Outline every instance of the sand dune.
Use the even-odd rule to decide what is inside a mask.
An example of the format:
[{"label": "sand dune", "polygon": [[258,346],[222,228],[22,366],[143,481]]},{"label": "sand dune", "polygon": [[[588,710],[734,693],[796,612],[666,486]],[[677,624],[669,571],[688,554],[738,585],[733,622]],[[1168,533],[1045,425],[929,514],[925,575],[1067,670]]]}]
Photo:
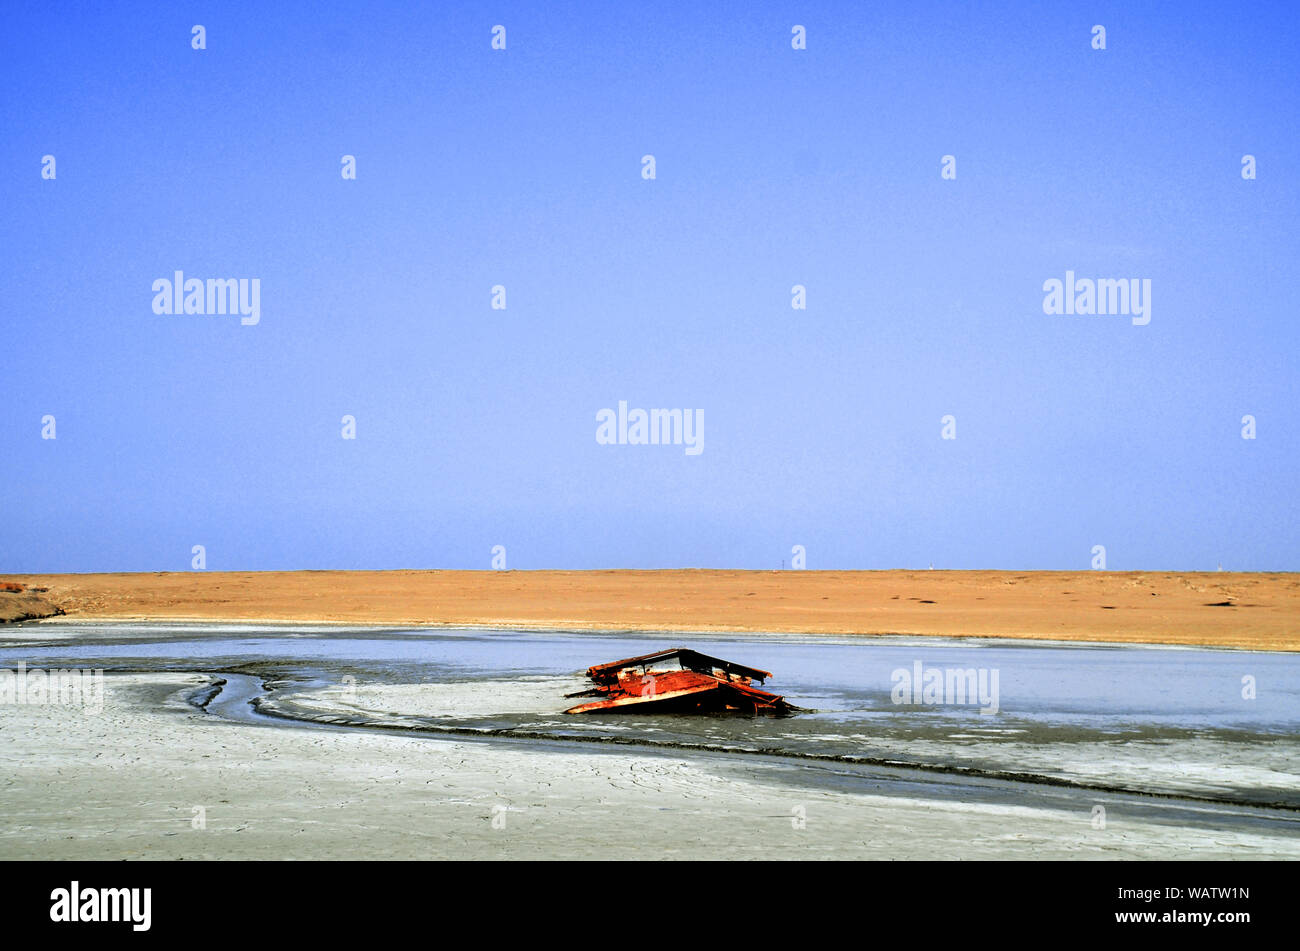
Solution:
[{"label": "sand dune", "polygon": [[238,619],[426,625],[483,625],[541,628],[945,635],[1199,645],[1268,650],[1300,650],[1300,573],[1265,573],[915,571],[662,571],[332,571],[10,575],[0,579],[48,588],[45,598],[65,611],[69,618]]},{"label": "sand dune", "polygon": [[0,582],[0,623],[11,623],[57,616],[63,612],[40,592],[31,590],[20,584]]}]

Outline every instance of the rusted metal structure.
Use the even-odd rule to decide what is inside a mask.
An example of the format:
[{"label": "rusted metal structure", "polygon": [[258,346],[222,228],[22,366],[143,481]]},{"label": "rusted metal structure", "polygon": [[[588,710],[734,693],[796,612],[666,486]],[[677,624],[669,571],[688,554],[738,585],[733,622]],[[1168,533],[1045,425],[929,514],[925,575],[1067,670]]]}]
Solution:
[{"label": "rusted metal structure", "polygon": [[772,676],[769,672],[709,656],[687,648],[671,648],[665,650],[591,667],[586,671],[595,687],[566,696],[600,698],[571,708],[566,713],[628,712],[685,713],[711,713],[734,712],[785,715],[796,709],[780,696],[755,688],[753,681],[761,683]]}]

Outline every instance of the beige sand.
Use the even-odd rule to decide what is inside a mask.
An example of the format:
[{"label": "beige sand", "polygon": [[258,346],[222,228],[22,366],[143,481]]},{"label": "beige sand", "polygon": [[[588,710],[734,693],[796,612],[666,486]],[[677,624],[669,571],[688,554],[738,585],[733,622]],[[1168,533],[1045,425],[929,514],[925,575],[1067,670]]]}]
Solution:
[{"label": "beige sand", "polygon": [[1264,650],[1300,651],[1300,573],[1254,573],[915,571],[671,571],[383,571],[219,572],[2,576],[2,580],[49,587],[44,597],[67,612],[69,619],[108,618],[297,620],[414,625],[494,625],[524,628],[620,629],[980,636],[1220,646]]},{"label": "beige sand", "polygon": [[[1092,811],[1098,797],[1070,794],[1036,804],[964,802],[951,792],[932,799],[843,788],[803,781],[779,760],[692,755],[688,763],[671,755],[549,747],[233,723],[188,709],[177,692],[207,680],[194,674],[109,675],[105,708],[96,716],[73,707],[0,705],[0,859],[118,859],[721,858],[1300,858],[1300,840],[1276,826],[1242,826],[1207,813],[1198,823],[1159,821],[1108,799],[1106,828],[1093,828]],[[206,828],[193,828],[201,807]]]}]

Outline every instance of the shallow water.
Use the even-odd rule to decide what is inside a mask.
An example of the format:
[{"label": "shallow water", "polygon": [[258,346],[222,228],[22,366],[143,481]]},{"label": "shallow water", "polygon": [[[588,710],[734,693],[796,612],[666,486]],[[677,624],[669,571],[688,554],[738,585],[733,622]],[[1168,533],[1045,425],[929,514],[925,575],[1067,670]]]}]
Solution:
[{"label": "shallow water", "polygon": [[[507,731],[539,736],[773,752],[1035,776],[1091,786],[1300,808],[1300,654],[918,638],[499,631],[149,623],[46,625],[53,637],[42,645],[0,647],[0,668],[18,665],[254,672],[272,682],[281,713],[340,714],[350,720],[410,728]],[[564,693],[581,689],[586,666],[679,644],[775,672],[766,685],[804,710],[786,718],[625,714],[566,717]],[[983,702],[895,702],[896,671],[914,672],[917,663],[928,669],[983,671],[990,690]],[[1242,696],[1248,676],[1256,686],[1253,700]]]}]

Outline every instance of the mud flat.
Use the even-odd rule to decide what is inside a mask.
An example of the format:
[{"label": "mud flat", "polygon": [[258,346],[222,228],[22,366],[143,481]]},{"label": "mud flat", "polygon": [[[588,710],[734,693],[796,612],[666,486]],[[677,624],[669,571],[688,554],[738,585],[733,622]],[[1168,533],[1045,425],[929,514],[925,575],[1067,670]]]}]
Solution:
[{"label": "mud flat", "polygon": [[12,575],[1,580],[49,588],[46,598],[72,618],[235,620],[606,630],[936,635],[1205,646],[1274,651],[1300,651],[1300,573],[1266,573],[918,571],[666,571],[337,571]]},{"label": "mud flat", "polygon": [[[589,745],[425,737],[267,720],[266,724],[228,719],[196,708],[194,701],[212,700],[217,675],[174,673],[108,673],[103,709],[97,713],[71,705],[6,705],[0,712],[0,859],[158,859],[679,858],[1300,858],[1296,814],[1112,796],[1082,796],[1077,791],[973,781],[938,782],[901,771],[866,772],[766,758],[593,748]],[[492,705],[487,697],[462,696],[465,709]],[[405,709],[419,698],[408,691],[397,698]],[[1095,822],[1098,803],[1107,811],[1103,829]]]}]

